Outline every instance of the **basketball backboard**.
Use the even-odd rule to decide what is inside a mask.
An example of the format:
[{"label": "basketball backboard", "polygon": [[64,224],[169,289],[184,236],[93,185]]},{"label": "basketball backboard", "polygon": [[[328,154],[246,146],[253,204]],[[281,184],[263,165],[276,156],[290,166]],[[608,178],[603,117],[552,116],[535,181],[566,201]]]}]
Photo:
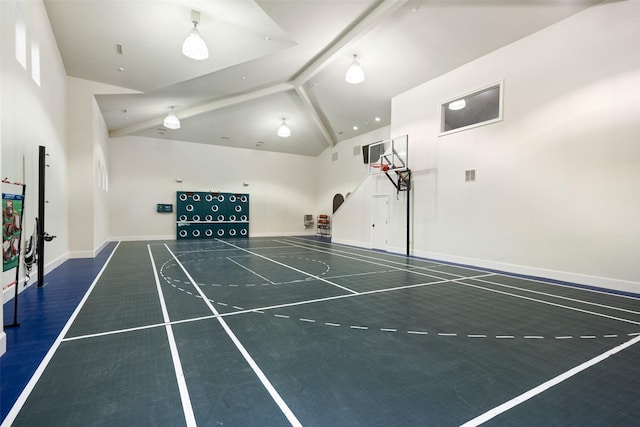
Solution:
[{"label": "basketball backboard", "polygon": [[368,173],[373,174],[394,171],[404,171],[408,169],[408,135],[398,137],[370,144],[368,147]]}]

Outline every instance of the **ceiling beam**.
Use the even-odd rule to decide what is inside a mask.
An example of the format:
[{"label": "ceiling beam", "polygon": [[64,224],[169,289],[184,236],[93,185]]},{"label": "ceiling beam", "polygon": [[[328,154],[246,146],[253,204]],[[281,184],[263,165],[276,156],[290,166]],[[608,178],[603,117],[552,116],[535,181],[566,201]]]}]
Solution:
[{"label": "ceiling beam", "polygon": [[[337,142],[329,128],[317,110],[303,86],[307,82],[328,66],[339,56],[349,49],[359,40],[376,27],[381,21],[394,13],[408,2],[408,0],[384,0],[376,7],[353,26],[342,36],[332,44],[314,61],[309,65],[301,70],[291,81],[256,90],[246,93],[229,97],[200,105],[175,111],[179,119],[186,119],[220,109],[247,102],[266,96],[291,90],[295,90],[319,130],[330,147],[335,146]],[[163,122],[164,116],[146,120],[127,126],[108,131],[110,137],[119,137],[143,131],[157,126]]]},{"label": "ceiling beam", "polygon": [[331,45],[314,61],[297,74],[291,82],[294,86],[299,87],[303,85],[314,77],[352,46],[363,37],[379,25],[381,21],[393,14],[408,2],[408,0],[384,0],[374,9]]},{"label": "ceiling beam", "polygon": [[337,143],[335,138],[310,98],[307,92],[304,88],[305,84],[333,62],[339,56],[349,49],[358,41],[372,30],[379,25],[382,20],[393,14],[399,9],[406,4],[408,0],[385,0],[364,17],[341,37],[332,44],[314,61],[309,65],[300,71],[289,83],[293,85],[296,91],[314,122],[330,147],[334,147]]},{"label": "ceiling beam", "polygon": [[[281,83],[275,85],[245,93],[238,95],[232,96],[181,110],[176,110],[175,112],[179,119],[186,119],[213,111],[219,109],[228,107],[243,103],[271,95],[296,89],[289,83]],[[159,126],[163,121],[165,116],[155,118],[142,121],[134,124],[109,131],[109,137],[118,137],[127,135],[142,131]]]},{"label": "ceiling beam", "polygon": [[318,112],[318,111],[310,99],[304,87],[295,87],[296,92],[301,99],[307,111],[311,116],[314,122],[322,134],[329,147],[334,147],[337,143],[331,132],[323,119]]}]

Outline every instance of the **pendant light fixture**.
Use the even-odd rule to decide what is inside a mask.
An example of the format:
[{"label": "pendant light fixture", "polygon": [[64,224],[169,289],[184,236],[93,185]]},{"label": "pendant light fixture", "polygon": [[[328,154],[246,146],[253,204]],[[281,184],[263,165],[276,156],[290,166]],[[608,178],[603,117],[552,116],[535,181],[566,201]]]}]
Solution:
[{"label": "pendant light fixture", "polygon": [[192,22],[194,26],[187,38],[185,40],[182,47],[182,53],[190,59],[199,60],[204,60],[209,58],[209,54],[207,46],[203,39],[201,37],[197,28],[200,18],[200,12],[192,10],[191,13]]},{"label": "pendant light fixture", "polygon": [[278,129],[277,134],[279,136],[285,138],[290,136],[291,135],[291,131],[286,122],[285,118],[282,118],[282,123]]},{"label": "pendant light fixture", "polygon": [[353,56],[354,58],[352,63],[348,69],[346,73],[345,79],[347,83],[354,84],[358,84],[364,81],[365,79],[364,71],[359,62],[355,53]]},{"label": "pendant light fixture", "polygon": [[174,112],[174,108],[172,105],[171,110],[167,116],[165,118],[163,124],[166,128],[174,130],[180,128],[180,122]]}]

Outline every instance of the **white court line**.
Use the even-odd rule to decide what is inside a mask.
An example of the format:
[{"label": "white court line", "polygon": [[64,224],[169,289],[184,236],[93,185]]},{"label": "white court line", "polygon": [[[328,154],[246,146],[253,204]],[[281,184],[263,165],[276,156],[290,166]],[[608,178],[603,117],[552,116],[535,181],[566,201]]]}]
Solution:
[{"label": "white court line", "polygon": [[[344,258],[355,260],[361,262],[373,264],[377,266],[415,274],[440,280],[447,279],[444,277],[433,275],[420,271],[416,271],[416,269],[425,270],[427,268],[404,265],[402,267],[398,267],[382,263],[385,262],[396,264],[403,264],[398,262],[355,254],[349,254],[354,256],[350,256],[338,253],[331,253],[325,250],[312,246],[304,246],[299,244],[283,241],[275,241],[283,243],[296,247],[298,247],[322,253],[335,255]],[[435,271],[436,273],[449,275],[450,276],[457,276],[454,278],[459,278],[466,277],[456,274]],[[370,258],[377,261],[372,261],[367,259],[359,258],[358,257]],[[492,275],[495,273],[485,274],[488,275]],[[337,251],[342,252],[349,253],[344,251]]]},{"label": "white court line", "polygon": [[583,371],[603,361],[611,356],[624,350],[627,348],[640,342],[640,335],[600,355],[595,357],[548,381],[496,407],[473,419],[461,425],[461,427],[474,427],[484,423],[497,416],[538,395]]},{"label": "white court line", "polygon": [[640,315],[639,311],[630,310],[618,307],[611,306],[603,304],[563,296],[529,289],[516,286],[497,283],[492,281],[477,279],[480,283],[481,282],[494,285],[507,288],[520,290],[522,291],[551,297],[580,303],[618,311],[634,314]]},{"label": "white court line", "polygon": [[[480,271],[488,271],[500,276],[511,277],[537,283],[588,292],[620,298],[631,299],[636,301],[640,300],[640,296],[620,294],[601,289],[594,289],[575,283],[565,282],[565,284],[534,277],[513,273],[503,272],[486,268],[476,267],[468,265],[461,265],[422,258],[410,257],[411,260],[434,264],[439,267],[444,266],[448,266],[455,267],[467,270]],[[335,249],[335,245],[345,248],[351,247],[337,243],[313,242],[317,244],[311,244],[301,237],[291,237],[291,239],[301,240],[305,240],[306,246],[285,241],[280,243],[285,243],[304,248],[310,248],[327,253],[329,253],[321,248],[319,245],[329,246],[333,251],[341,252],[363,257],[382,260],[382,258],[377,258],[370,256]],[[389,252],[385,254],[390,257],[406,259],[409,258],[405,255]],[[426,267],[419,267],[417,268],[433,271],[439,271]],[[354,247],[354,250],[367,251],[367,249]],[[403,263],[389,260],[383,260],[397,264]]]},{"label": "white court line", "polygon": [[226,259],[244,269],[264,280],[268,282],[273,285],[274,284],[276,284],[274,282],[261,275],[254,271],[250,269],[235,261],[229,257],[225,257]]},{"label": "white court line", "polygon": [[15,403],[5,418],[0,427],[7,427],[11,426],[20,411],[24,405],[27,399],[37,383],[62,342],[63,337],[65,336],[102,275],[119,246],[120,242],[118,242],[91,285],[63,328],[55,341],[45,356],[29,381],[17,399]]},{"label": "white court line", "polygon": [[[628,312],[634,314],[638,314],[637,312],[624,309],[618,309],[614,307],[597,304],[582,300],[548,294],[536,291],[532,291],[508,285],[504,285],[487,280],[481,280],[476,276],[468,277],[455,274],[441,272],[450,275],[459,277],[450,281],[463,285],[516,297],[532,301],[539,302],[558,307],[581,312],[597,316],[634,324],[640,325],[640,322],[638,322],[622,318],[611,316],[596,312],[572,307],[566,305],[549,302],[506,292],[496,290],[476,285],[465,283],[459,281],[472,279],[499,286],[508,287],[530,292],[542,294],[560,299],[568,300],[579,303],[583,303],[587,305],[592,305],[624,312]],[[427,274],[418,272],[414,270],[403,270],[410,273],[423,275],[427,276]],[[420,269],[428,271],[435,271],[425,267],[419,267]],[[339,254],[333,255],[354,259],[358,259]],[[328,253],[322,249],[314,248],[315,251]],[[400,264],[396,262],[380,259],[381,262],[390,262]],[[494,276],[498,273],[489,273],[484,276]],[[288,243],[293,246],[306,247],[293,243]],[[371,262],[373,261],[360,260],[364,262]],[[382,266],[385,264],[373,263]],[[374,257],[367,258],[378,259]],[[396,268],[391,265],[390,268]]]},{"label": "white court line", "polygon": [[293,413],[266,376],[248,352],[220,314],[212,304],[183,265],[165,243],[166,249],[176,261],[196,290],[201,295],[203,300],[207,305],[234,344],[252,369],[263,385],[285,416],[293,426],[303,426]]},{"label": "white court line", "polygon": [[76,336],[72,337],[64,338],[63,337],[62,342],[68,342],[100,337],[118,334],[138,331],[166,326],[168,324],[174,324],[177,322],[171,322],[169,323],[160,323],[122,329],[90,334]]},{"label": "white court line", "polygon": [[348,288],[315,275],[313,275],[304,271],[280,262],[272,259],[263,255],[256,253],[240,247],[228,242],[217,239],[215,239],[237,249],[241,250],[269,261],[282,266],[303,274],[305,275],[324,282],[354,294],[357,294],[357,292]]},{"label": "white court line", "polygon": [[164,297],[160,283],[153,256],[151,251],[151,247],[147,245],[148,250],[153,270],[156,286],[160,301],[163,319],[166,324],[165,328],[166,330],[176,378],[178,385],[181,402],[186,423],[188,427],[197,426],[183,370],[177,346],[171,324],[169,324],[170,320]]},{"label": "white court line", "polygon": [[549,305],[596,316],[632,324],[640,325],[640,322],[608,315],[565,305],[537,299],[504,291],[488,288],[482,286],[461,282],[466,279],[455,279],[454,282],[461,285],[480,289],[517,298]]}]

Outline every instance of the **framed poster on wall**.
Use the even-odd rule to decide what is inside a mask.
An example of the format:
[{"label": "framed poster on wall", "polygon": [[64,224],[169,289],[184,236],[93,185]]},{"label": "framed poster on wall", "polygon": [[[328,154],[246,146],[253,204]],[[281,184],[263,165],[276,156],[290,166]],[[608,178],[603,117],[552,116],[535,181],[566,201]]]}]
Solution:
[{"label": "framed poster on wall", "polygon": [[9,270],[18,266],[20,258],[21,219],[24,199],[23,195],[8,194],[3,193],[2,197],[3,241],[2,247],[3,251],[3,271]]}]

